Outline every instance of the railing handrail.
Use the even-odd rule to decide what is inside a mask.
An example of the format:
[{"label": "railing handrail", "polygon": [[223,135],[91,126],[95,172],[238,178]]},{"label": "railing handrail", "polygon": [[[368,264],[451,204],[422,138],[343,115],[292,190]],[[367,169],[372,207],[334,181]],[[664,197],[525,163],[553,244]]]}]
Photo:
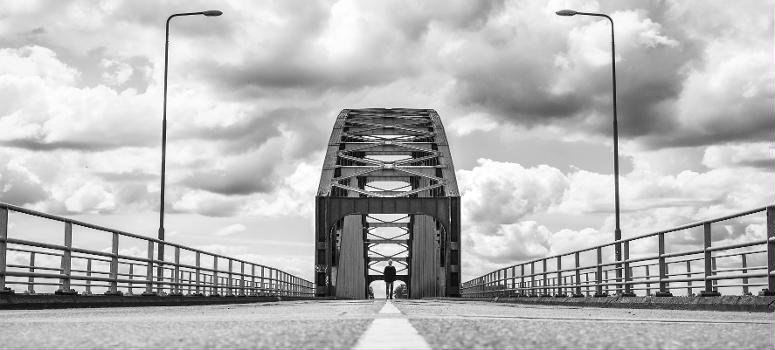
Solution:
[{"label": "railing handrail", "polygon": [[[706,224],[714,223],[727,220],[752,214],[765,211],[769,208],[775,207],[775,205],[767,205],[761,207],[720,217],[713,218],[694,222],[667,229],[652,232],[622,239],[589,247],[563,253],[527,261],[521,262],[487,272],[480,276],[471,279],[461,284],[464,285],[490,274],[510,268],[544,261],[575,254],[594,250],[628,242],[640,239],[647,238],[664,234],[683,230],[702,226]],[[614,264],[623,263],[623,261],[614,261],[609,264]],[[535,274],[547,273],[546,270]],[[764,242],[769,241],[765,238]]]},{"label": "railing handrail", "polygon": [[[284,274],[296,277],[310,283],[310,281],[273,267],[223,255],[206,251],[199,249],[167,241],[163,241],[156,238],[139,235],[124,231],[69,218],[50,214],[34,210],[21,207],[11,204],[0,202],[0,209],[6,209],[10,211],[16,212],[60,222],[111,233],[118,234],[122,236],[154,242],[154,244],[161,244],[207,255],[218,258],[239,262],[280,272]],[[111,257],[113,253],[106,253]]]}]

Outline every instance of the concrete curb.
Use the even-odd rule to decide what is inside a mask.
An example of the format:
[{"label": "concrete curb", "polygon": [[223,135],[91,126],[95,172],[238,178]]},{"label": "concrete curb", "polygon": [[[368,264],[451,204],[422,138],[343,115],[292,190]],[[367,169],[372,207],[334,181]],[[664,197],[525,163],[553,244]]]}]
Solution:
[{"label": "concrete curb", "polygon": [[304,300],[310,300],[313,298],[281,296],[220,296],[216,297],[204,296],[143,296],[139,295],[125,296],[101,295],[64,295],[42,294],[29,295],[21,294],[6,294],[0,296],[0,310],[7,309],[45,309],[70,308],[117,307],[163,306],[207,305],[220,304],[236,304]]},{"label": "concrete curb", "polygon": [[449,300],[473,300],[489,302],[527,304],[594,307],[623,308],[654,309],[696,310],[733,311],[762,312],[775,312],[775,297],[769,296],[730,296],[708,297],[654,297],[650,296],[636,297],[624,297],[616,296],[599,298],[587,297],[580,298],[566,297],[508,297],[486,298],[438,298]]}]

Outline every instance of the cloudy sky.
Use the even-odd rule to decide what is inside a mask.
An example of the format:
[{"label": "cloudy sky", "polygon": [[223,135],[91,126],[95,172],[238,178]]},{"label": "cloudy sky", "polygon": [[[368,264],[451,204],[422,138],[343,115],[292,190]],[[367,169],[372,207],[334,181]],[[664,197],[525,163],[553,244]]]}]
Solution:
[{"label": "cloudy sky", "polygon": [[[170,35],[168,181],[168,240],[266,263],[312,278],[313,267],[313,202],[326,141],[337,112],[344,108],[375,107],[436,108],[447,128],[463,197],[463,272],[466,279],[498,266],[611,239],[613,226],[609,24],[592,17],[557,17],[553,11],[565,8],[609,13],[616,23],[623,231],[624,237],[773,203],[775,70],[773,56],[774,2],[766,0],[586,1],[563,0],[477,1],[463,0],[309,1],[58,1],[10,0],[0,8],[0,201],[155,237],[157,228],[165,18],[171,13],[222,9],[224,16],[174,18]],[[34,235],[59,243],[62,237],[18,219],[10,235]],[[739,240],[762,234],[755,224],[713,239]]]}]

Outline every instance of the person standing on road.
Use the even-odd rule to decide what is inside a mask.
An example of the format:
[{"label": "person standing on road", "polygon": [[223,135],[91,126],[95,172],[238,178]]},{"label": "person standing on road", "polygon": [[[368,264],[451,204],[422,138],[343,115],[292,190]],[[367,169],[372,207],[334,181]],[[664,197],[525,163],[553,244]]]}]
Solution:
[{"label": "person standing on road", "polygon": [[392,260],[388,260],[388,264],[384,269],[383,274],[383,278],[386,284],[386,299],[392,299],[393,293],[393,285],[395,280],[396,274],[396,270],[394,266],[392,266],[393,262]]}]

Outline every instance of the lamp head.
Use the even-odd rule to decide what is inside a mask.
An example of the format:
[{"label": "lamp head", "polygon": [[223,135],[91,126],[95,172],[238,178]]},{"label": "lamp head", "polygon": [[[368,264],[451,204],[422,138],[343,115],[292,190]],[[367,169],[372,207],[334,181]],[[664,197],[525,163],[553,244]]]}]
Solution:
[{"label": "lamp head", "polygon": [[578,12],[573,10],[565,9],[564,10],[556,11],[556,14],[560,16],[573,16],[577,14]]},{"label": "lamp head", "polygon": [[222,11],[218,10],[206,10],[208,11],[203,11],[202,14],[206,16],[220,16],[224,13]]}]

